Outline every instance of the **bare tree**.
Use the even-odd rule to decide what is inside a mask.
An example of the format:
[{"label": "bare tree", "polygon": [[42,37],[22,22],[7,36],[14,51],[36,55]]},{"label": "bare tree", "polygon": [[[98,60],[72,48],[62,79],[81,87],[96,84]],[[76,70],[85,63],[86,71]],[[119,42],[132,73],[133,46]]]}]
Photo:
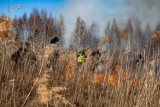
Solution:
[{"label": "bare tree", "polygon": [[132,36],[133,31],[133,27],[131,19],[130,18],[127,22],[126,27],[125,25],[124,33],[127,37],[127,41],[123,41],[127,43],[124,43],[127,50],[126,51],[130,52],[132,47],[131,43],[132,45],[133,43],[132,44],[133,40],[133,34]]},{"label": "bare tree", "polygon": [[97,25],[94,21],[91,26],[89,27],[91,28],[88,28],[86,37],[84,38],[86,38],[84,42],[85,47],[88,48],[96,48],[98,46],[99,42],[98,31],[99,33],[98,23]]},{"label": "bare tree", "polygon": [[149,41],[152,33],[150,26],[150,24],[148,23],[145,28],[144,35],[146,35],[146,39],[145,44],[148,44]]},{"label": "bare tree", "polygon": [[71,39],[71,44],[72,42],[71,47],[74,48],[83,48],[81,49],[85,48],[84,41],[85,41],[85,37],[87,32],[85,31],[87,31],[86,29],[85,22],[83,20],[82,21],[80,17],[78,17],[77,20],[74,32],[73,31],[73,35]]},{"label": "bare tree", "polygon": [[117,24],[116,20],[114,18],[113,23],[111,29],[111,35],[113,39],[112,48],[115,48],[116,50],[120,49],[120,42],[119,33],[120,31]]},{"label": "bare tree", "polygon": [[61,15],[60,14],[59,20],[57,24],[57,34],[56,34],[60,39],[59,45],[62,46],[64,45],[64,36],[66,29],[65,28],[64,21],[64,17]]},{"label": "bare tree", "polygon": [[139,54],[141,52],[145,45],[144,46],[145,41],[144,43],[144,38],[143,33],[141,27],[141,22],[138,20],[136,20],[135,23],[135,29],[134,34],[135,42],[135,46],[138,50],[137,51]]},{"label": "bare tree", "polygon": [[56,20],[52,17],[51,13],[47,19],[46,25],[48,26],[45,26],[46,34],[47,42],[49,42],[55,35],[56,37],[56,28],[57,30],[56,25]]},{"label": "bare tree", "polygon": [[15,34],[20,40],[25,41],[28,36],[28,29],[29,31],[28,27],[29,29],[28,21],[26,13],[24,13],[22,17],[18,19],[16,17],[13,22],[14,28],[14,32]]},{"label": "bare tree", "polygon": [[41,20],[41,26],[40,33],[40,37],[42,42],[42,46],[43,48],[46,44],[47,42],[46,38],[47,39],[46,33],[47,35],[46,31],[47,23],[48,15],[47,17],[48,14],[46,10],[41,10],[40,16]]},{"label": "bare tree", "polygon": [[38,9],[34,8],[31,13],[29,17],[29,27],[30,25],[29,30],[30,31],[29,34],[30,32],[29,39],[31,41],[33,46],[37,45],[35,46],[40,45],[40,40],[41,42],[40,38],[40,34],[41,22],[40,14]]},{"label": "bare tree", "polygon": [[110,22],[108,20],[107,25],[105,29],[105,37],[108,38],[108,45],[107,45],[109,50],[111,50],[113,42],[113,38],[114,39],[111,35],[111,33]]}]

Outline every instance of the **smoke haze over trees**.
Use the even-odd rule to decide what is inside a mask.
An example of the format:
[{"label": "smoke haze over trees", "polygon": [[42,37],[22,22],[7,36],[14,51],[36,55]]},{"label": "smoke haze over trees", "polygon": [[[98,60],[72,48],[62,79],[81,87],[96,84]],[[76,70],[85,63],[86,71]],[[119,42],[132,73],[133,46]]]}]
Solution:
[{"label": "smoke haze over trees", "polygon": [[[28,40],[32,43],[33,49],[37,46],[43,47],[46,46],[51,39],[56,36],[60,38],[60,43],[57,45],[66,47],[72,49],[73,49],[96,48],[100,42],[101,37],[99,31],[103,29],[99,27],[99,22],[93,22],[90,26],[87,21],[83,20],[80,16],[76,18],[78,19],[77,20],[74,25],[74,28],[71,34],[70,33],[71,37],[68,41],[67,39],[68,39],[66,35],[67,31],[66,26],[69,26],[64,22],[66,22],[65,18],[62,14],[57,18],[53,17],[51,13],[49,13],[45,10],[41,10],[34,8],[31,13],[27,16],[26,12],[20,17],[15,17],[14,20],[14,31],[15,35],[19,40],[24,41]],[[113,21],[108,21],[108,24],[106,19],[105,26],[103,32],[104,37],[108,37],[108,45],[106,49],[109,50],[119,49],[122,50],[127,50],[131,51],[131,49],[134,51],[141,51],[139,50],[145,47],[143,46],[148,46],[150,41],[151,35],[156,32],[160,30],[160,28],[157,22],[157,28],[156,26],[153,30],[150,25],[151,24],[146,24],[145,28],[139,19],[134,20],[130,19],[126,20],[125,25],[124,27],[120,26],[116,19],[111,20]],[[121,36],[127,35],[127,37],[125,38]],[[135,48],[139,47],[138,50]]]}]

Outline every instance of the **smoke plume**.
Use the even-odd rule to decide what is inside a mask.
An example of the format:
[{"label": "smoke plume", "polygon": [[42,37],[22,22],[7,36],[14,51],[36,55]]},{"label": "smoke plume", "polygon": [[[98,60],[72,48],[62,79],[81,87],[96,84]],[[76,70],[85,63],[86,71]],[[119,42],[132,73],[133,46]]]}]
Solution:
[{"label": "smoke plume", "polygon": [[88,26],[90,26],[93,21],[97,22],[99,24],[100,30],[99,35],[100,37],[104,36],[104,28],[105,28],[108,21],[112,22],[115,18],[118,24],[121,29],[124,28],[125,25],[128,19],[132,19],[133,24],[134,22],[134,21],[138,20],[141,21],[141,27],[144,28],[145,28],[146,24],[150,24],[153,29],[159,21],[160,23],[160,8],[159,3],[160,5],[160,0],[68,0],[65,5],[62,9],[60,9],[58,13],[61,14],[63,14],[65,18],[65,23],[67,31],[66,37],[68,41],[75,27],[76,22],[76,18],[79,16],[85,21]]}]

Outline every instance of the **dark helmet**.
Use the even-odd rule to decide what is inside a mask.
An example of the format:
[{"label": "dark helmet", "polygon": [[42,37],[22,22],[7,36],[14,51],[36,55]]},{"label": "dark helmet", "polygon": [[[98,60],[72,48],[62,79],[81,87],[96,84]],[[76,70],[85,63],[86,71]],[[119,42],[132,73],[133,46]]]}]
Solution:
[{"label": "dark helmet", "polygon": [[58,37],[54,37],[50,42],[52,44],[54,44],[58,42],[59,40],[59,38]]}]

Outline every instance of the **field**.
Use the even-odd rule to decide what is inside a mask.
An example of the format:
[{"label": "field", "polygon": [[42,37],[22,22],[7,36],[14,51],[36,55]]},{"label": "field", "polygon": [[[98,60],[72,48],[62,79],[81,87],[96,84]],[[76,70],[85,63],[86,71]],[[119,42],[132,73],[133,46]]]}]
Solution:
[{"label": "field", "polygon": [[[13,48],[13,50],[7,48],[1,45],[0,56],[0,103],[1,107],[73,107],[136,107],[160,107],[160,82],[159,78],[158,73],[154,72],[154,68],[156,67],[156,60],[151,61],[147,57],[143,65],[139,65],[135,68],[131,66],[130,62],[132,62],[131,57],[122,52],[117,53],[119,54],[114,54],[114,52],[109,52],[102,54],[98,62],[103,62],[103,69],[101,73],[97,73],[96,69],[100,68],[95,68],[93,73],[92,66],[98,67],[93,64],[91,58],[87,57],[85,61],[81,66],[77,64],[76,52],[63,50],[59,48],[60,52],[63,52],[64,54],[61,53],[58,57],[54,57],[52,60],[48,61],[49,56],[53,50],[49,49],[36,50],[36,53],[43,52],[42,57],[40,54],[36,54],[37,60],[35,64],[31,64],[29,60],[23,59],[22,65],[18,68],[14,69],[14,63],[11,59],[12,54],[17,50]],[[47,67],[47,63],[51,63],[54,58],[54,62],[52,67]],[[159,59],[159,54],[152,56],[156,59]],[[117,60],[117,64],[112,62],[116,56]],[[111,68],[114,73],[109,73]]]}]

